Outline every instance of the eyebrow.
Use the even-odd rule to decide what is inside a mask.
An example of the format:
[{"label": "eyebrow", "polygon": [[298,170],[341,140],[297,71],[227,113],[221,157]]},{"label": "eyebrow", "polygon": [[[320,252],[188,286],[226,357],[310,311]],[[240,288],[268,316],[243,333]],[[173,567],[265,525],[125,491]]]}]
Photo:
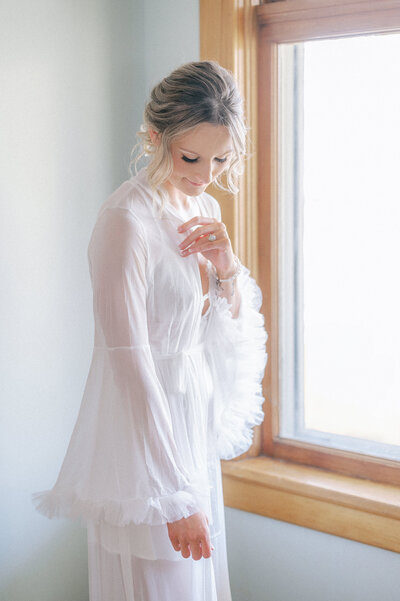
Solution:
[{"label": "eyebrow", "polygon": [[[200,156],[200,153],[197,153],[193,151],[191,151],[187,149],[180,148],[178,149],[184,152],[188,152],[187,153]],[[219,155],[216,156],[225,156],[225,155],[230,153],[234,151],[231,149],[230,149]]]}]

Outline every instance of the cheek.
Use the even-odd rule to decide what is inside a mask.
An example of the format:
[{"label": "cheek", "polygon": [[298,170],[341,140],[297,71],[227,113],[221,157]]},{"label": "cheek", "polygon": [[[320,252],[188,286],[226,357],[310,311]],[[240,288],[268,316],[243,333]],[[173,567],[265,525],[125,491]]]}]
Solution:
[{"label": "cheek", "polygon": [[180,164],[182,162],[178,157],[174,157],[173,155],[173,173],[175,174],[179,172]]},{"label": "cheek", "polygon": [[176,177],[182,177],[186,176],[189,170],[187,165],[179,156],[175,158],[173,158],[173,175]]}]

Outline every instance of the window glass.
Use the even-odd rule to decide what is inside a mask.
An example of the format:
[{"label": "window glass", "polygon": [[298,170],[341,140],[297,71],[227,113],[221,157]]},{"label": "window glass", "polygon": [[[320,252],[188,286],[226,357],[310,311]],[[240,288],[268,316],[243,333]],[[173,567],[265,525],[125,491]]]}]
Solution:
[{"label": "window glass", "polygon": [[281,435],[344,449],[400,459],[400,51],[400,34],[385,34],[279,45],[279,146],[280,168],[279,184],[280,230],[280,339]]}]

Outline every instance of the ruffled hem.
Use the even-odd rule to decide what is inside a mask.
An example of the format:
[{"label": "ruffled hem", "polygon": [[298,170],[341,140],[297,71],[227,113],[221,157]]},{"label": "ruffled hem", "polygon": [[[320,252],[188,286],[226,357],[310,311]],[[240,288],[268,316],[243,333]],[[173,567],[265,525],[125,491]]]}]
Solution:
[{"label": "ruffled hem", "polygon": [[32,502],[38,512],[50,519],[63,517],[74,519],[79,518],[84,522],[88,520],[95,523],[105,522],[113,526],[125,526],[130,523],[139,524],[160,525],[187,517],[199,511],[204,511],[210,517],[209,499],[205,496],[204,492],[180,491],[165,496],[146,499],[134,499],[116,500],[110,499],[98,500],[84,499],[74,492],[65,490],[59,490],[55,487],[49,490],[36,492],[31,495]]},{"label": "ruffled hem", "polygon": [[210,323],[207,346],[214,372],[214,380],[217,384],[217,416],[216,423],[217,451],[220,459],[231,459],[245,453],[252,444],[254,426],[259,425],[264,419],[262,408],[264,401],[262,383],[268,356],[265,349],[268,336],[264,326],[264,317],[260,310],[262,299],[261,290],[251,276],[249,269],[242,265],[242,270],[238,277],[237,284],[241,297],[239,314],[237,318],[232,318],[231,305],[226,298],[218,295],[213,285],[214,299],[213,323]]}]

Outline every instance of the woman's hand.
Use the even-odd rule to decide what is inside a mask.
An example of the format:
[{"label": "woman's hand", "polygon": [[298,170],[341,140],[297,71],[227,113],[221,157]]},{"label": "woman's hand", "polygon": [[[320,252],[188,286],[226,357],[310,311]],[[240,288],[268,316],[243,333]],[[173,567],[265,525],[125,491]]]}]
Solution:
[{"label": "woman's hand", "polygon": [[[220,278],[230,277],[235,271],[236,266],[231,243],[225,224],[218,221],[214,218],[200,216],[196,216],[178,227],[178,232],[183,233],[195,226],[199,226],[188,235],[180,244],[181,255],[184,257],[195,252],[201,252],[205,258],[210,260],[213,263]],[[211,242],[208,238],[209,234],[214,234],[217,238]]]},{"label": "woman's hand", "polygon": [[183,518],[177,521],[171,523],[167,523],[168,530],[168,534],[174,549],[181,552],[184,558],[189,558],[192,553],[193,560],[198,560],[202,558],[209,558],[213,549],[210,539],[208,521],[206,514],[202,512],[198,512],[186,518]]}]

